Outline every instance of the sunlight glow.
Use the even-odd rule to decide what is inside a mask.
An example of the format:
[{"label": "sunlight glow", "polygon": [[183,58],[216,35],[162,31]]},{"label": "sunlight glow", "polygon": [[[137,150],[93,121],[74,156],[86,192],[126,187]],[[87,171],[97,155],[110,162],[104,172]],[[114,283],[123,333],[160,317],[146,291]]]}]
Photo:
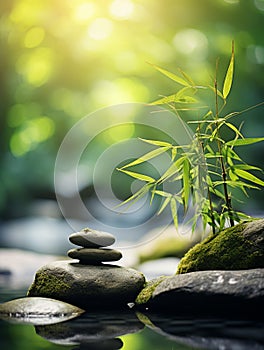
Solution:
[{"label": "sunlight glow", "polygon": [[173,39],[173,43],[176,49],[181,53],[187,55],[193,55],[193,59],[197,60],[206,58],[208,46],[208,41],[205,35],[200,31],[193,29],[188,28],[181,31],[176,34]]},{"label": "sunlight glow", "polygon": [[114,0],[110,6],[110,12],[112,16],[118,19],[128,19],[133,14],[134,10],[134,5],[132,1],[128,0]]},{"label": "sunlight glow", "polygon": [[83,3],[76,7],[74,15],[75,20],[79,22],[85,22],[91,18],[95,13],[96,9],[95,4],[90,2],[85,2],[87,3]]},{"label": "sunlight glow", "polygon": [[111,35],[113,28],[113,22],[105,18],[98,18],[94,20],[89,27],[88,32],[88,34],[92,39],[97,40],[103,40],[107,38]]},{"label": "sunlight glow", "polygon": [[90,95],[91,95],[93,101],[98,105],[102,106],[128,102],[129,101],[147,101],[149,97],[149,91],[141,82],[136,79],[119,78],[113,81],[103,80],[98,81],[94,86],[93,90]]},{"label": "sunlight glow", "polygon": [[126,124],[118,126],[112,127],[105,131],[103,136],[105,141],[110,144],[111,144],[114,142],[115,142],[128,139],[132,137],[134,133],[135,129],[135,128],[134,124],[130,123],[128,124]]}]

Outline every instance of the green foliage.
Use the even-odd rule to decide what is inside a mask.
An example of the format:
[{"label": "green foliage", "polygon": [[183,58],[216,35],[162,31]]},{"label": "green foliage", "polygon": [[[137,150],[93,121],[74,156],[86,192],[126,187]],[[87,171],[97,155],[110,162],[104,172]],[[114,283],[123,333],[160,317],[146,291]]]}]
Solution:
[{"label": "green foliage", "polygon": [[[244,196],[248,196],[247,189],[258,189],[264,185],[264,181],[251,172],[262,171],[258,167],[245,163],[236,152],[236,147],[245,146],[263,141],[264,138],[245,138],[241,132],[241,126],[237,128],[231,120],[240,114],[254,107],[238,112],[224,113],[233,82],[235,57],[234,50],[234,46],[232,42],[232,51],[230,61],[223,82],[223,87],[219,91],[217,78],[215,78],[214,87],[195,84],[192,79],[180,69],[181,77],[155,65],[153,67],[167,77],[182,87],[172,95],[165,97],[151,103],[151,105],[164,105],[171,110],[179,117],[179,111],[200,112],[201,116],[198,120],[185,121],[195,126],[193,137],[189,145],[176,145],[162,141],[140,139],[151,144],[156,148],[118,170],[146,183],[140,190],[127,199],[124,203],[136,201],[148,192],[152,192],[152,197],[159,196],[163,198],[163,202],[159,210],[158,215],[169,205],[175,227],[178,228],[178,207],[182,206],[186,214],[189,208],[195,208],[195,215],[191,218],[193,231],[201,217],[204,228],[208,225],[212,228],[213,233],[224,228],[227,222],[232,226],[243,219],[249,218],[246,214],[236,211],[233,207],[233,201],[236,199],[233,194],[233,190],[240,190]],[[171,156],[171,164],[168,168],[158,179],[128,170],[134,166],[150,160],[168,151]],[[214,108],[204,107],[198,96],[200,92],[205,90],[213,92],[211,99],[214,101]],[[161,190],[160,185],[167,181],[174,182],[176,188],[181,188],[177,193],[171,193]],[[232,133],[232,138],[227,141],[223,135],[226,130]],[[181,186],[176,186],[177,182]]]}]

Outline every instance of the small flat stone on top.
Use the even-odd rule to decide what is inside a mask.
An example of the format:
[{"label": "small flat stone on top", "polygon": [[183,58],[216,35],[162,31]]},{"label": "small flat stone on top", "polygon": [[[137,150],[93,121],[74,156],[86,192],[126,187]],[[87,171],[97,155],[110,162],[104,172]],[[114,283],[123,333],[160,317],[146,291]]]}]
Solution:
[{"label": "small flat stone on top", "polygon": [[115,237],[111,234],[107,232],[99,231],[87,228],[86,228],[82,230],[82,231],[71,234],[69,237],[70,242],[76,245],[87,248],[91,248],[106,247],[112,245],[115,241]]},{"label": "small flat stone on top", "polygon": [[75,259],[79,259],[81,263],[88,264],[103,262],[116,261],[121,259],[123,254],[119,251],[112,249],[103,248],[99,249],[93,248],[80,248],[78,249],[72,249],[68,251],[68,256],[71,258]]}]

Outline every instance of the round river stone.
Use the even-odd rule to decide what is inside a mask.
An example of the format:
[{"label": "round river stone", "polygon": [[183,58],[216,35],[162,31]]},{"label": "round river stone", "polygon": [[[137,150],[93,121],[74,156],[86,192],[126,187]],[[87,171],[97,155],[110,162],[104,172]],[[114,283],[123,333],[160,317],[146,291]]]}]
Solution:
[{"label": "round river stone", "polygon": [[112,249],[107,249],[103,248],[99,249],[95,248],[80,248],[78,249],[72,249],[68,251],[68,256],[71,258],[75,259],[79,259],[82,263],[86,264],[91,263],[96,263],[105,261],[116,261],[121,259],[123,254],[119,251]]},{"label": "round river stone", "polygon": [[26,298],[22,298],[16,299],[0,304],[0,318],[9,321],[13,323],[21,323],[39,325],[48,325],[65,321],[76,317],[85,311],[70,304],[66,303],[62,301],[56,300],[50,298],[36,297],[32,298],[27,296]]},{"label": "round river stone", "polygon": [[87,248],[91,248],[104,247],[112,245],[115,241],[115,237],[111,234],[107,232],[99,231],[87,228],[79,232],[74,233],[69,236],[69,238],[70,242],[76,245]]},{"label": "round river stone", "polygon": [[28,292],[28,296],[41,297],[47,297],[63,301],[82,308],[86,310],[96,309],[96,310],[108,308],[116,309],[119,307],[127,307],[127,303],[133,302],[145,284],[145,279],[143,274],[131,268],[127,268],[108,264],[95,266],[93,265],[86,265],[67,260],[68,261],[57,261],[44,266],[37,271],[35,279]]}]

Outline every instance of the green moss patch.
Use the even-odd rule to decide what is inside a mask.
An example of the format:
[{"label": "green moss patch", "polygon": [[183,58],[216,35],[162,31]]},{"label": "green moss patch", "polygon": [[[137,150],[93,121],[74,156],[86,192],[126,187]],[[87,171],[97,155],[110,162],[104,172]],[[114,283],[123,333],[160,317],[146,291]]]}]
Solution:
[{"label": "green moss patch", "polygon": [[28,291],[28,296],[42,296],[61,295],[62,291],[68,290],[71,287],[62,279],[60,279],[53,275],[44,272],[40,272],[36,274],[35,280]]},{"label": "green moss patch", "polygon": [[141,305],[147,303],[151,298],[154,291],[159,284],[167,278],[169,278],[166,276],[161,276],[159,277],[148,282],[147,282],[145,286],[138,295],[135,302],[137,305]]},{"label": "green moss patch", "polygon": [[256,268],[264,267],[264,251],[260,249],[253,241],[244,237],[243,232],[246,226],[246,223],[242,223],[224,230],[215,235],[211,234],[202,242],[190,249],[182,259],[178,267],[177,274],[181,274],[189,272],[207,270],[236,270]]}]

